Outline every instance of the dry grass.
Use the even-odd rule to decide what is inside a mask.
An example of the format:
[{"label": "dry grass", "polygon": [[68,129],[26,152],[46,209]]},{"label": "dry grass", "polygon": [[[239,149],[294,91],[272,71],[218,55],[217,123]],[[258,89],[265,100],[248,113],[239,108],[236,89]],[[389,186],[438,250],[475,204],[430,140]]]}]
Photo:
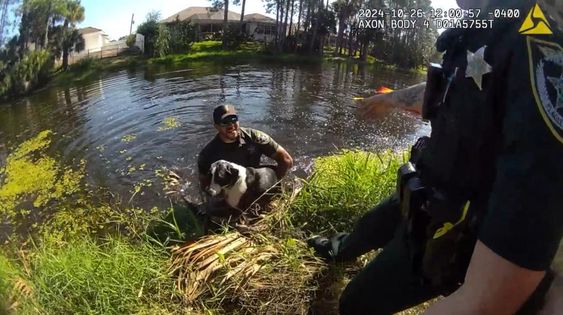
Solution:
[{"label": "dry grass", "polygon": [[287,206],[296,196],[298,189],[293,189],[291,193],[283,194],[284,198],[276,200],[272,203],[273,210],[250,225],[239,224],[236,229],[220,234],[204,236],[197,241],[175,247],[172,251],[170,271],[177,277],[177,285],[186,303],[200,309],[222,309],[232,313],[234,309],[243,314],[307,314],[315,297],[318,286],[317,280],[326,265],[313,254],[304,242],[292,237],[287,233],[289,229],[285,213]]}]

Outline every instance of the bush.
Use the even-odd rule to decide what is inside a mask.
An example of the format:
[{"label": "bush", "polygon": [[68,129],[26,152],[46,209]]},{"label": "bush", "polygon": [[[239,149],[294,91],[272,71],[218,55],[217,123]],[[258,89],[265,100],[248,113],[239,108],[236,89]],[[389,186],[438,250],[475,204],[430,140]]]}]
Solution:
[{"label": "bush", "polygon": [[246,33],[242,32],[241,33],[241,29],[240,25],[236,24],[229,24],[229,25],[226,32],[225,31],[226,40],[226,44],[227,48],[232,49],[237,49],[244,43],[252,39],[249,37]]},{"label": "bush", "polygon": [[317,158],[315,162],[315,171],[289,209],[293,216],[293,223],[312,233],[320,233],[330,228],[334,232],[347,231],[351,229],[358,218],[384,198],[388,196],[395,188],[396,180],[396,171],[405,159],[401,154],[395,154],[391,152],[375,153],[359,151],[346,151],[339,154]]},{"label": "bush", "polygon": [[22,95],[27,93],[36,87],[46,83],[50,75],[53,68],[54,61],[50,53],[46,50],[42,50],[38,51],[32,51],[25,54],[22,59],[15,63],[7,72],[8,80],[4,80],[4,86],[1,90],[6,91],[5,93],[12,95]]},{"label": "bush", "polygon": [[136,34],[132,34],[128,36],[126,40],[126,45],[130,48],[131,48],[135,45],[136,39]]},{"label": "bush", "polygon": [[160,24],[158,30],[158,36],[156,40],[155,47],[155,54],[162,58],[163,57],[164,57],[170,53],[170,46],[171,36],[170,32],[168,28],[165,24]]},{"label": "bush", "polygon": [[183,53],[187,53],[195,39],[195,31],[193,27],[189,21],[179,21],[177,18],[176,21],[167,25],[171,35],[170,46],[171,52],[176,54]]},{"label": "bush", "polygon": [[152,12],[147,15],[146,21],[139,25],[137,29],[136,33],[142,34],[144,37],[144,49],[145,55],[150,56],[154,56],[155,52],[155,45],[159,32],[158,34],[160,15],[158,12]]}]

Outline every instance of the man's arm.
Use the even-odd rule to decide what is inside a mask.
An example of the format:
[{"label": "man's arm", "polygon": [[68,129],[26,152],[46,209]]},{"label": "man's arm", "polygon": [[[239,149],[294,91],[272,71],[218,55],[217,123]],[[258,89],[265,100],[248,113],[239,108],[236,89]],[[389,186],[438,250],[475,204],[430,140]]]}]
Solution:
[{"label": "man's arm", "polygon": [[535,271],[521,267],[509,261],[498,255],[480,241],[477,241],[466,276],[464,284],[452,295],[434,304],[427,310],[426,314],[502,314],[515,314],[536,288],[545,274],[545,271]]},{"label": "man's arm", "polygon": [[359,110],[361,116],[376,117],[388,111],[393,108],[399,108],[420,113],[422,109],[422,104],[426,85],[426,81],[418,84],[399,90],[384,94],[378,94],[363,100]]},{"label": "man's arm", "polygon": [[290,154],[280,145],[277,149],[275,153],[271,156],[277,163],[276,172],[276,174],[278,178],[279,179],[283,178],[287,173],[289,169],[293,166],[293,160]]}]

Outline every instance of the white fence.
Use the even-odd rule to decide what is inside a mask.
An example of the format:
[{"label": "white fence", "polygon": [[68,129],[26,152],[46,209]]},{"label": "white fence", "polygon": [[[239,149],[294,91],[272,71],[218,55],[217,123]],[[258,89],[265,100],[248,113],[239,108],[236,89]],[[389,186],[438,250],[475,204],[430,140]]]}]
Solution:
[{"label": "white fence", "polygon": [[[136,48],[129,48],[126,43],[126,39],[122,39],[122,40],[109,43],[99,48],[92,49],[86,50],[76,53],[71,53],[68,58],[69,65],[77,62],[82,59],[87,58],[94,58],[99,59],[118,56],[120,54],[124,52]],[[136,34],[136,38],[135,42],[134,47],[136,47],[141,54],[144,53],[144,36],[141,34]],[[57,60],[57,64],[62,63],[62,59]]]}]

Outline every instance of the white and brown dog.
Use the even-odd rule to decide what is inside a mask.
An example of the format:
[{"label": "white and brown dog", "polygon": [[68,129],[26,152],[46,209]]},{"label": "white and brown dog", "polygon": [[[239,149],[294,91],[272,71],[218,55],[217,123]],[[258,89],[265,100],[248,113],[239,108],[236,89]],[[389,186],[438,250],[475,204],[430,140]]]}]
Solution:
[{"label": "white and brown dog", "polygon": [[210,170],[212,176],[211,183],[208,189],[209,193],[213,196],[223,196],[227,204],[233,208],[245,211],[258,199],[262,200],[262,196],[271,188],[277,184],[278,180],[275,172],[272,168],[267,166],[255,168],[251,167],[244,167],[235,163],[222,160],[212,163]]}]

